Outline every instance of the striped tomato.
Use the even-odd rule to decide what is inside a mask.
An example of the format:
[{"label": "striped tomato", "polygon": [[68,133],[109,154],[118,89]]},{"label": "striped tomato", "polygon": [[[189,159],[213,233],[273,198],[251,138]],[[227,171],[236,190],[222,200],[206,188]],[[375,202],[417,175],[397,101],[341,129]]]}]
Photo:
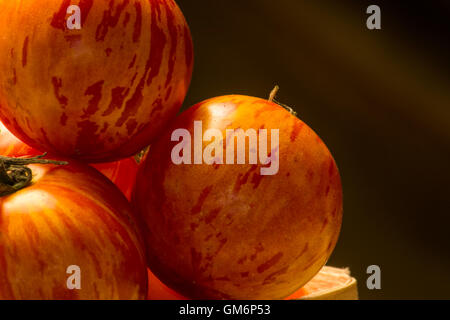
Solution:
[{"label": "striped tomato", "polygon": [[[186,94],[191,77],[193,62],[193,47],[189,29],[182,13],[173,0],[72,1],[66,0],[36,0],[32,1],[0,1],[0,21],[3,21],[0,31],[5,36],[0,38],[0,117],[6,126],[20,139],[40,151],[58,154],[91,162],[108,162],[131,156],[143,149],[178,111]],[[80,16],[80,29],[68,28],[74,22]]]},{"label": "striped tomato", "polygon": [[4,126],[2,122],[0,122],[0,155],[7,156],[13,156],[17,157],[28,156],[34,156],[39,154],[39,152],[21,141],[17,138]]},{"label": "striped tomato", "polygon": [[[148,280],[149,278],[148,286],[149,290],[148,291],[147,300],[191,300],[188,298],[183,296],[174,290],[165,285],[162,281],[152,273],[150,269],[148,269]],[[284,300],[293,300],[301,298],[305,295],[305,289],[301,288],[291,295],[285,298]]]},{"label": "striped tomato", "polygon": [[[122,192],[127,198],[129,201],[131,198],[131,194],[134,187],[136,177],[139,166],[134,157],[130,157],[119,161],[104,163],[93,164],[92,166],[102,173],[114,183]],[[0,122],[0,155],[12,157],[35,156],[41,154],[40,152],[24,143],[17,138]]]},{"label": "striped tomato", "polygon": [[330,152],[321,140],[306,124],[275,103],[247,96],[224,96],[202,102],[183,113],[152,147],[138,175],[133,201],[145,223],[145,239],[147,246],[149,267],[166,284],[187,297],[213,299],[280,299],[288,296],[308,282],[324,265],[336,245],[340,230],[343,210],[341,180],[336,164]]},{"label": "striped tomato", "polygon": [[[93,168],[72,161],[68,166],[62,166],[37,164],[28,166],[33,172],[32,184],[12,194],[0,196],[0,299],[145,299],[147,292],[147,275],[144,254],[134,222],[130,218],[132,213],[129,204],[114,185]],[[3,190],[4,180],[1,184]]]},{"label": "striped tomato", "polygon": [[129,158],[118,161],[106,163],[93,164],[92,166],[102,173],[112,181],[122,192],[127,198],[129,200],[131,199],[131,195],[134,187],[139,166],[139,165],[133,156]]}]

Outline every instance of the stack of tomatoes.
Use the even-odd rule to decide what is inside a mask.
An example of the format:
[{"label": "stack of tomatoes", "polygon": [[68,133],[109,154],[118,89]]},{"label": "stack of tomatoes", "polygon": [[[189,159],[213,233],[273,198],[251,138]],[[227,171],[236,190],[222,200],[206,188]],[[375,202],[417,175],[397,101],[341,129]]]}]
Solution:
[{"label": "stack of tomatoes", "polygon": [[[337,166],[327,147],[309,127],[288,111],[271,101],[245,96],[223,96],[204,101],[176,117],[188,90],[193,68],[193,49],[190,31],[182,13],[173,0],[89,1],[34,0],[30,1],[0,1],[0,21],[9,21],[2,28],[0,43],[0,118],[3,123],[0,136],[0,156],[15,158],[32,157],[45,153],[52,159],[66,161],[67,165],[51,163],[27,165],[33,174],[32,183],[0,196],[0,299],[142,299],[146,298],[257,299],[281,299],[290,295],[312,278],[327,261],[338,239],[342,218],[342,188]],[[243,145],[248,158],[240,159],[237,152],[228,154],[229,130],[260,135],[256,148],[249,143]],[[9,162],[0,157],[1,173],[11,174]],[[10,183],[10,177],[0,175],[0,186]],[[261,139],[265,129],[268,133],[268,149]],[[149,151],[142,157],[135,157],[148,147]],[[268,175],[263,174],[269,167],[275,170]]]}]

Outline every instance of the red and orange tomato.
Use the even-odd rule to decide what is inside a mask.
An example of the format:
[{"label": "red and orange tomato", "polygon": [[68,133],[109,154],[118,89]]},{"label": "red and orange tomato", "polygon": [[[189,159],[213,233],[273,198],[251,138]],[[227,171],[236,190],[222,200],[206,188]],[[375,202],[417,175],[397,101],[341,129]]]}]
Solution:
[{"label": "red and orange tomato", "polygon": [[92,166],[102,173],[114,183],[122,192],[126,196],[128,200],[131,200],[132,191],[133,191],[139,166],[138,163],[134,157],[130,157],[125,159],[113,162],[105,163],[92,164]]},{"label": "red and orange tomato", "polygon": [[[148,286],[149,290],[148,291],[147,300],[190,300],[189,298],[184,296],[172,289],[167,286],[157,277],[152,273],[150,269],[148,269],[148,281],[149,279]],[[284,300],[292,300],[299,299],[305,296],[305,289],[301,288],[291,295],[285,298]]]},{"label": "red and orange tomato", "polygon": [[[0,1],[0,21],[8,21],[0,27],[0,33],[14,36],[0,37],[0,154],[11,157],[35,156],[47,152],[71,160],[67,166],[33,164],[33,184],[10,195],[0,196],[0,299],[295,299],[305,293],[301,289],[329,259],[338,238],[342,221],[342,188],[337,166],[329,150],[312,129],[276,103],[247,96],[222,96],[197,104],[167,126],[179,109],[189,87],[193,66],[192,36],[181,11],[173,0],[80,1],[75,5],[70,0]],[[217,148],[214,163],[176,164],[173,159],[174,146],[179,145],[171,134],[179,128],[195,136],[194,122],[201,121],[204,130],[213,129],[221,134],[221,147],[226,154],[227,130],[280,130],[275,148],[269,150],[270,163],[227,165],[218,162]],[[72,290],[67,287],[68,268],[76,264],[82,270],[82,290]],[[143,164],[138,165],[133,156],[151,143],[152,147]],[[280,158],[274,175],[262,175],[268,164],[273,164],[274,153]],[[80,17],[80,28],[69,28],[67,22],[70,15]],[[259,147],[244,145],[249,158]],[[209,148],[208,139],[202,137],[199,146]],[[77,161],[96,163],[98,171]],[[133,200],[133,210],[126,198]]]},{"label": "red and orange tomato", "polygon": [[[132,191],[133,190],[137,173],[139,167],[138,163],[134,157],[132,157],[114,162],[93,164],[92,166],[102,173],[114,183],[122,192],[130,201],[131,197]],[[36,156],[42,153],[24,143],[17,138],[0,122],[0,155],[12,157],[17,157]]]},{"label": "red and orange tomato", "polygon": [[[147,278],[145,256],[129,203],[113,184],[96,170],[71,160],[68,166],[42,165],[29,165],[33,172],[33,184],[13,194],[0,197],[0,299],[145,299],[147,294]],[[79,266],[81,290],[72,290],[67,284],[69,278],[68,269],[72,266]]]},{"label": "red and orange tomato", "polygon": [[34,156],[39,155],[39,152],[21,141],[17,138],[4,126],[2,122],[0,122],[0,155],[5,156],[23,157],[26,156]]},{"label": "red and orange tomato", "polygon": [[[32,186],[0,199],[0,232],[2,236],[0,243],[0,299],[142,299],[146,297],[146,268],[142,246],[130,207],[119,191],[94,169],[70,160],[70,165],[66,167],[31,165],[34,176]],[[131,158],[112,163],[97,164],[123,191],[127,196],[131,191],[137,169],[137,162]],[[0,155],[14,157],[35,156],[41,154],[15,137],[0,122]],[[66,285],[68,275],[64,269],[72,264],[78,265],[82,272],[82,290],[69,290]]]},{"label": "red and orange tomato", "polygon": [[163,283],[152,273],[150,269],[148,269],[148,286],[149,290],[148,291],[147,300],[189,300],[189,298],[183,296],[174,290],[168,287]]},{"label": "red and orange tomato", "polygon": [[[308,282],[325,264],[336,244],[341,226],[343,207],[341,180],[336,164],[330,152],[320,138],[304,123],[277,104],[261,99],[244,96],[225,96],[211,99],[194,106],[180,116],[152,147],[139,173],[133,198],[134,204],[145,223],[144,230],[149,267],[162,282],[187,297],[206,299],[283,299],[296,291]],[[195,138],[194,121],[202,121],[204,133],[207,129],[216,129],[226,138],[226,129],[256,129],[279,130],[279,145],[270,150],[279,154],[279,170],[276,175],[264,176],[260,175],[261,164],[226,165],[222,164],[177,165],[171,160],[173,149],[181,143],[172,141],[172,133],[179,129],[186,129]],[[211,143],[203,141],[203,150]],[[250,151],[247,143],[246,154]]]},{"label": "red and orange tomato", "polygon": [[32,1],[0,1],[0,21],[4,22],[0,28],[0,33],[15,36],[0,37],[0,117],[8,129],[24,142],[40,151],[80,159],[87,162],[108,162],[132,156],[148,145],[178,111],[184,99],[190,82],[193,65],[193,51],[190,31],[182,13],[173,0],[94,1],[90,0],[78,2],[81,18],[81,29],[69,29],[66,24],[71,15],[66,12],[72,1],[66,0],[36,0]]}]

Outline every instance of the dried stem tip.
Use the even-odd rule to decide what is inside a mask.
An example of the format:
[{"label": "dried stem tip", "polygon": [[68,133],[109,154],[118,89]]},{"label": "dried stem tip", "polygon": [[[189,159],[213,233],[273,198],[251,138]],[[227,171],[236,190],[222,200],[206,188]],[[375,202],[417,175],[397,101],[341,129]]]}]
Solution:
[{"label": "dried stem tip", "polygon": [[269,99],[270,102],[274,102],[274,100],[280,88],[277,84],[273,89],[270,94]]}]

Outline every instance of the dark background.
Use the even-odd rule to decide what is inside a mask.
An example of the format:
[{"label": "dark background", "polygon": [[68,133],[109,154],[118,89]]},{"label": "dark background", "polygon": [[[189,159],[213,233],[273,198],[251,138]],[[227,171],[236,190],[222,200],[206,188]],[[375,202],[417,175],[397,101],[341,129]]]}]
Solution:
[{"label": "dark background", "polygon": [[[311,126],[324,140],[332,152],[340,168],[344,189],[344,223],[339,243],[328,264],[341,267],[349,267],[358,280],[361,299],[389,299],[450,298],[450,58],[450,0],[418,1],[372,1],[226,0],[177,0],[190,25],[195,45],[195,69],[191,87],[184,108],[208,98],[231,93],[267,97],[276,83],[282,87],[277,100],[294,107],[300,118]],[[380,5],[382,13],[382,30],[371,31],[366,28],[366,8],[371,4]],[[366,268],[373,264],[380,265],[382,273],[382,290],[368,290],[366,286]]]}]

